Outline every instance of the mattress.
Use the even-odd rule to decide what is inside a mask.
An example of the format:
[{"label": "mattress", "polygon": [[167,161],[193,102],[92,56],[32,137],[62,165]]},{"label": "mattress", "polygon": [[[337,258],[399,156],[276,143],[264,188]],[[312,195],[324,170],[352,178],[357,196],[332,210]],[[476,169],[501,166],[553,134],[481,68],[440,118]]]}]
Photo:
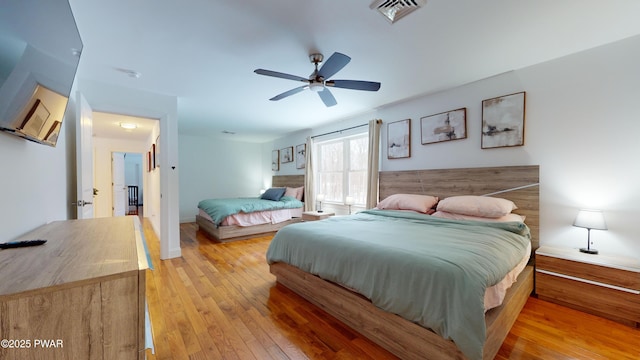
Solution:
[{"label": "mattress", "polygon": [[[263,211],[248,213],[238,213],[225,217],[219,226],[228,226],[233,225],[245,227],[250,226],[266,224],[270,223],[275,224],[289,220],[293,218],[302,216],[303,208],[296,208],[292,209],[283,209]],[[199,215],[209,221],[214,222],[208,214],[203,209],[199,209]]]}]

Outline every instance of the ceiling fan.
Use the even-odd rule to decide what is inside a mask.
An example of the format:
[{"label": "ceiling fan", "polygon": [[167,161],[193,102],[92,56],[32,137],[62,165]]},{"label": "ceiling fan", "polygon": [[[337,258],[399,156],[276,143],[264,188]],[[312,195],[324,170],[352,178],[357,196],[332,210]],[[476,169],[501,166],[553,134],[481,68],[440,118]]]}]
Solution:
[{"label": "ceiling fan", "polygon": [[331,87],[357,90],[374,91],[379,90],[381,84],[376,82],[353,80],[327,80],[334,75],[350,62],[351,58],[348,56],[338,52],[334,52],[319,70],[318,66],[323,60],[323,55],[319,53],[314,53],[309,56],[310,61],[315,65],[315,69],[312,74],[308,78],[262,69],[256,69],[254,72],[258,74],[303,82],[305,85],[297,87],[277,95],[269,100],[276,101],[295,94],[307,89],[318,93],[321,99],[328,108],[337,104],[336,100],[327,87]]}]

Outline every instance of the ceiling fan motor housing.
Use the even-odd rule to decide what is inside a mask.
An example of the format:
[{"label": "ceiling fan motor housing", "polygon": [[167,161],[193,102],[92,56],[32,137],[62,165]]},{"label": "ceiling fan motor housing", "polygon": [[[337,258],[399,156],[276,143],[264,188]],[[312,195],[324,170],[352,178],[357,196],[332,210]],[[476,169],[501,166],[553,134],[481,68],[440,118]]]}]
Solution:
[{"label": "ceiling fan motor housing", "polygon": [[309,85],[309,88],[311,91],[318,92],[323,90],[325,85],[323,81],[311,81]]}]

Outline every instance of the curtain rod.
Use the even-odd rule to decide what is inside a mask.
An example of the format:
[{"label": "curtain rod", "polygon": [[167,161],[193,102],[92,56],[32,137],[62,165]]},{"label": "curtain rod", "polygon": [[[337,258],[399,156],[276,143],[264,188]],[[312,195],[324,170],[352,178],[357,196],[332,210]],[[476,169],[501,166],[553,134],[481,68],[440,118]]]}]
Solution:
[{"label": "curtain rod", "polygon": [[[370,125],[367,123],[359,125],[358,125],[343,129],[325,133],[313,136],[310,137],[313,139],[317,137],[320,137],[337,133],[341,133],[344,131],[350,130],[361,127]],[[375,120],[379,122],[382,120]]]}]

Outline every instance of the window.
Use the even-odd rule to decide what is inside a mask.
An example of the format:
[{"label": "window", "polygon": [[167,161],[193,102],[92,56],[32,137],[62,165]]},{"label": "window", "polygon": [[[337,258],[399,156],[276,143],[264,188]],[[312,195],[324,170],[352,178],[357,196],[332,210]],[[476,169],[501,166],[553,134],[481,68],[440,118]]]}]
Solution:
[{"label": "window", "polygon": [[343,204],[347,196],[353,197],[356,205],[364,206],[366,202],[367,186],[368,151],[368,132],[359,134],[315,143],[315,151],[317,162],[316,175],[317,193],[326,195],[324,201]]}]

